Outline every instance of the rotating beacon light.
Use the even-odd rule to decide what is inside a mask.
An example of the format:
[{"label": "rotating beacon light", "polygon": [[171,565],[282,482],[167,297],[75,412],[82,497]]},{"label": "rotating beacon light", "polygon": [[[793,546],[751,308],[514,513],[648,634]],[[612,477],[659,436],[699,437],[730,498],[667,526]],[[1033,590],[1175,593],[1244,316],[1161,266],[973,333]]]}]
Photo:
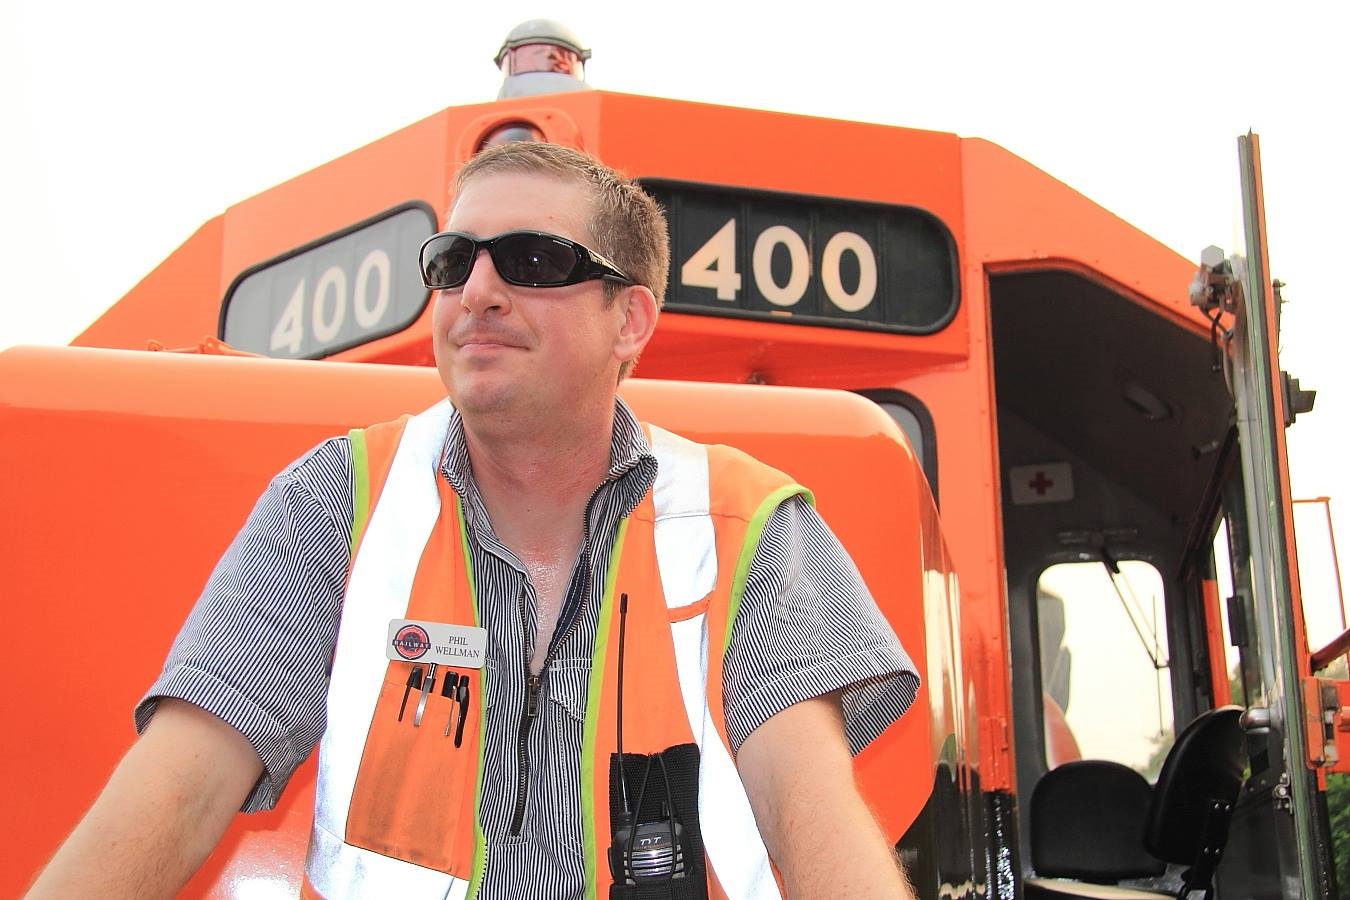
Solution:
[{"label": "rotating beacon light", "polygon": [[[497,99],[534,96],[592,89],[584,80],[584,64],[592,55],[571,30],[552,20],[534,19],[519,24],[509,32],[493,60],[505,76]],[[481,140],[477,150],[515,141],[542,141],[545,134],[535,125],[526,120],[499,124]]]},{"label": "rotating beacon light", "polygon": [[560,23],[545,19],[533,19],[518,25],[509,32],[494,60],[505,77],[497,99],[592,89],[584,81],[584,63],[591,58],[591,51],[583,47],[574,33]]}]

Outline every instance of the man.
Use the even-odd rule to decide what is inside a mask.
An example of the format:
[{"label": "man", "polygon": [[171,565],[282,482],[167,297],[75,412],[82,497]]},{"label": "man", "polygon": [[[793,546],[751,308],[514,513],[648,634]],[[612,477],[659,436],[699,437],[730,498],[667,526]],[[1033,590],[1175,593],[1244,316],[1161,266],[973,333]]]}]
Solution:
[{"label": "man", "polygon": [[[918,677],[839,545],[789,478],[727,448],[704,448],[654,428],[644,431],[614,393],[655,329],[669,262],[663,215],[637,186],[583,154],[544,144],[510,144],[481,154],[460,172],[445,231],[422,248],[423,279],[439,290],[432,319],[435,356],[451,405],[321,445],[276,478],[220,564],[136,716],[144,733],[34,889],[33,895],[172,896],[220,839],[235,810],[267,808],[322,735],[315,827],[306,872],[306,893],[318,896],[433,896],[574,897],[618,883],[620,896],[648,896],[651,875],[663,892],[710,884],[731,896],[778,896],[770,856],[790,897],[907,897],[906,881],[853,783],[850,757],[910,705]],[[427,628],[480,655],[463,666],[419,664],[431,644]],[[680,846],[664,863],[637,848]]]}]

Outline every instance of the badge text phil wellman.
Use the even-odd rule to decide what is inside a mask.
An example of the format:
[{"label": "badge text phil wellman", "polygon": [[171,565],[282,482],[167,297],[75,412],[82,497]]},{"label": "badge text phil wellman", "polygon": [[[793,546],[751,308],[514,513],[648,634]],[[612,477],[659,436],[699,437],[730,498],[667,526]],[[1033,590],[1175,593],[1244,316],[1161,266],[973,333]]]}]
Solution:
[{"label": "badge text phil wellman", "polygon": [[[447,624],[417,620],[395,619],[390,621],[385,647],[387,657],[393,660],[455,666],[462,668],[483,668],[486,643],[486,630],[480,627]],[[416,635],[415,639],[409,639],[409,635]]]}]

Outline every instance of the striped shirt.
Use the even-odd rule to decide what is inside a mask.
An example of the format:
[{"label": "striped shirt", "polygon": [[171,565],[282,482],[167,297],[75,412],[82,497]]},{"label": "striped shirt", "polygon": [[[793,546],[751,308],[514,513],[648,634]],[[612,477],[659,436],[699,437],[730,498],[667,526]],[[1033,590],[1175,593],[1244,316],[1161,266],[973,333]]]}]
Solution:
[{"label": "striped shirt", "polygon": [[[598,609],[617,526],[652,487],[657,463],[635,418],[619,400],[613,429],[610,472],[590,502],[583,552],[562,609],[543,675],[544,710],[528,730],[524,755],[517,751],[526,699],[524,677],[535,636],[535,594],[522,563],[495,536],[473,478],[461,420],[453,414],[441,471],[463,502],[481,619],[487,632],[483,795],[480,810],[487,859],[479,898],[580,897],[585,884],[579,799],[582,730]],[[349,537],[353,513],[351,457],[346,437],[322,443],[276,477],[219,563],[171,650],[162,673],[135,711],[137,730],[146,726],[160,696],[194,702],[240,730],[258,751],[265,770],[243,806],[244,811],[272,808],[292,772],[309,754],[326,728],[326,672],[333,650],[350,556]],[[914,699],[919,677],[841,545],[809,504],[795,498],[784,502],[769,519],[752,563],[725,659],[723,703],[732,750],[769,717],[795,703],[841,689],[848,742],[855,754],[902,714]],[[527,769],[522,819],[518,794],[522,763]]]}]

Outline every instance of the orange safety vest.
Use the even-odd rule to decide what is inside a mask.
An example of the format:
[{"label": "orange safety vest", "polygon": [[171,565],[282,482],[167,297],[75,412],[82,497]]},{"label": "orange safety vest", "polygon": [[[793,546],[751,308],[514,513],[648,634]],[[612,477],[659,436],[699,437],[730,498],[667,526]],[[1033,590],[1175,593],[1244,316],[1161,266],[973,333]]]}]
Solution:
[{"label": "orange safety vest", "polygon": [[[483,772],[484,693],[480,670],[441,666],[442,676],[468,676],[472,711],[459,748],[444,734],[458,707],[433,687],[420,728],[398,718],[412,663],[387,661],[384,650],[391,618],[480,625],[461,502],[438,471],[451,409],[445,401],[422,414],[351,433],[355,487],[353,554],[328,693],[328,727],[320,747],[315,816],[302,897],[474,897],[483,874],[485,846],[477,815]],[[644,426],[659,465],[655,484],[618,528],[599,614],[583,735],[580,805],[588,900],[609,895],[610,761],[616,750],[619,596],[628,594],[623,677],[627,697],[660,696],[678,682],[686,715],[673,714],[670,704],[624,703],[624,753],[653,755],[675,745],[696,743],[700,752],[698,805],[711,897],[780,898],[781,889],[741,785],[728,744],[722,705],[722,661],[749,567],[766,520],[785,498],[807,492],[782,473],[732,448],[696,444],[652,426]]]}]

